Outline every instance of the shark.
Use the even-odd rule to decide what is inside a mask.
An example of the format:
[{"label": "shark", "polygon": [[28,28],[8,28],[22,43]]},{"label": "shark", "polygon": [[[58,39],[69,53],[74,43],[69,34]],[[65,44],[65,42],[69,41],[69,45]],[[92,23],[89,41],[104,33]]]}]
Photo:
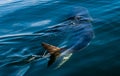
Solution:
[{"label": "shark", "polygon": [[[40,40],[41,45],[40,47],[44,49],[46,53],[47,50],[47,54],[43,54],[42,56],[38,54],[36,55],[29,56],[19,61],[13,62],[8,65],[22,65],[20,66],[27,64],[28,64],[35,61],[36,60],[38,60],[44,58],[48,58],[47,68],[48,67],[54,67],[56,69],[62,66],[65,62],[69,60],[73,54],[74,53],[82,50],[89,45],[91,41],[94,37],[95,36],[94,33],[93,28],[92,30],[91,18],[88,14],[88,12],[85,8],[81,10],[79,10],[79,8],[74,9],[78,11],[71,12],[73,13],[69,15],[71,16],[69,17],[62,22],[56,25],[48,27],[47,29],[42,29],[46,31],[44,31],[45,34],[43,34],[40,32],[44,32],[43,31],[41,31],[34,33],[35,36],[39,34],[36,33],[41,33],[41,36],[47,38],[45,39],[43,38],[42,37],[41,42]],[[52,43],[51,43],[49,39],[50,39],[50,38],[54,40],[51,40],[52,42],[57,43],[59,44],[57,45],[56,45]],[[55,38],[58,42],[54,42],[55,40],[54,41]],[[58,40],[56,39],[60,39],[61,41]],[[46,39],[48,38],[49,38],[47,41]],[[64,34],[65,32],[65,36]],[[28,34],[27,36],[29,36]],[[63,40],[63,42],[62,43],[62,41]],[[62,45],[59,45],[60,44]]]}]

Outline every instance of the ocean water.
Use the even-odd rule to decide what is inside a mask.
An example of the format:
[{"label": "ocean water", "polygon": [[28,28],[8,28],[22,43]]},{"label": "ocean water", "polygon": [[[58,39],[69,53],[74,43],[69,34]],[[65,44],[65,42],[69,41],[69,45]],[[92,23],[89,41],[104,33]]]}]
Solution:
[{"label": "ocean water", "polygon": [[[86,0],[29,0],[31,1],[23,0],[0,0],[0,76],[120,76],[120,53],[119,49],[120,37],[119,35],[120,31],[119,23],[120,17],[119,9],[120,11],[120,1],[118,0],[111,0],[107,1],[103,0],[98,1],[94,0],[84,1]],[[25,59],[34,54],[43,54],[42,48],[40,48],[40,43],[44,41],[55,45],[59,45],[62,46],[62,42],[68,41],[69,43],[69,40],[64,40],[64,37],[70,32],[63,32],[60,34],[55,35],[50,38],[46,38],[52,34],[48,33],[43,33],[43,30],[47,28],[63,22],[67,18],[71,17],[71,12],[74,7],[86,8],[87,12],[88,15],[89,13],[89,17],[84,17],[91,20],[92,25],[92,29],[94,30],[95,37],[91,42],[89,46],[81,51],[74,53],[70,59],[62,66],[58,69],[57,70],[47,69],[43,68],[46,66],[46,59],[44,59],[44,58],[30,64],[26,64],[23,60],[21,63],[16,63],[16,61],[20,61]],[[80,12],[82,13],[86,13],[84,10]],[[66,31],[66,29],[62,29],[62,31]],[[56,30],[51,30],[56,32]],[[13,66],[16,65],[18,66]]]}]

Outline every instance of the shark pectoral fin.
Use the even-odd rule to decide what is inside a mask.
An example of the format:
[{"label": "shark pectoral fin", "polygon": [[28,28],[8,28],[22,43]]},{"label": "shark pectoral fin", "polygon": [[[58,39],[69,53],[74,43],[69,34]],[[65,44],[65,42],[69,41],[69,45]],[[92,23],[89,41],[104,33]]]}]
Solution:
[{"label": "shark pectoral fin", "polygon": [[70,54],[66,54],[62,61],[55,69],[57,69],[61,66],[67,61],[69,60],[69,59],[72,55],[72,53],[68,53]]},{"label": "shark pectoral fin", "polygon": [[56,59],[59,55],[60,57],[60,52],[62,49],[58,47],[48,44],[43,42],[42,44],[43,48],[47,50],[50,54],[50,56],[51,54],[50,59],[48,63],[48,67],[55,62]]}]

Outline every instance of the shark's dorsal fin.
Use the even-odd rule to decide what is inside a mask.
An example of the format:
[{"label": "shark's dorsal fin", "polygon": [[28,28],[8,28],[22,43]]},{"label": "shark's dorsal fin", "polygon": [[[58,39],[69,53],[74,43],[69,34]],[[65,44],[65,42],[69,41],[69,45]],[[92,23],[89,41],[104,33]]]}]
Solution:
[{"label": "shark's dorsal fin", "polygon": [[43,48],[47,50],[50,54],[50,56],[51,54],[50,59],[48,63],[48,67],[55,62],[56,58],[60,56],[60,51],[64,48],[61,48],[51,45],[47,43],[43,42],[42,44]]},{"label": "shark's dorsal fin", "polygon": [[44,48],[45,49],[51,54],[53,54],[57,52],[60,52],[61,48],[51,45],[47,43],[43,42],[42,45]]}]

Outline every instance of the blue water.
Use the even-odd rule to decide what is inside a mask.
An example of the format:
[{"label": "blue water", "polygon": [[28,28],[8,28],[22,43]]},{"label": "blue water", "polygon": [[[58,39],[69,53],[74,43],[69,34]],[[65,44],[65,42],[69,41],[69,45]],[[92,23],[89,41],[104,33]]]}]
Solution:
[{"label": "blue water", "polygon": [[[29,0],[31,1],[23,0],[1,0],[0,3],[0,76],[54,76],[120,76],[119,70],[120,70],[119,43],[120,39],[119,34],[120,26],[119,28],[120,12],[119,14],[120,6],[120,1],[118,0],[111,0],[107,1],[103,0],[99,1],[93,0],[86,1],[82,0],[61,0],[57,1],[51,0]],[[47,64],[45,63],[48,62],[44,58],[29,64],[23,63],[25,62],[20,63],[16,63],[17,66],[13,66],[15,65],[10,63],[23,60],[30,56],[34,54],[44,54],[42,53],[44,52],[39,50],[43,50],[40,46],[41,42],[47,42],[58,46],[62,46],[62,43],[69,40],[65,39],[66,35],[69,34],[71,35],[71,32],[67,31],[65,27],[62,31],[66,31],[68,32],[63,32],[59,34],[51,35],[51,33],[47,32],[43,33],[46,28],[53,26],[62,22],[66,19],[70,17],[69,12],[70,14],[73,7],[82,7],[86,8],[87,11],[90,16],[88,17],[91,21],[92,18],[92,26],[95,34],[95,38],[93,39],[88,47],[81,51],[74,53],[73,55],[68,62],[67,62],[57,70],[46,69],[44,68]],[[84,10],[80,12],[83,13],[87,13]],[[57,30],[52,30],[55,31]],[[49,37],[52,36],[51,38]]]}]

